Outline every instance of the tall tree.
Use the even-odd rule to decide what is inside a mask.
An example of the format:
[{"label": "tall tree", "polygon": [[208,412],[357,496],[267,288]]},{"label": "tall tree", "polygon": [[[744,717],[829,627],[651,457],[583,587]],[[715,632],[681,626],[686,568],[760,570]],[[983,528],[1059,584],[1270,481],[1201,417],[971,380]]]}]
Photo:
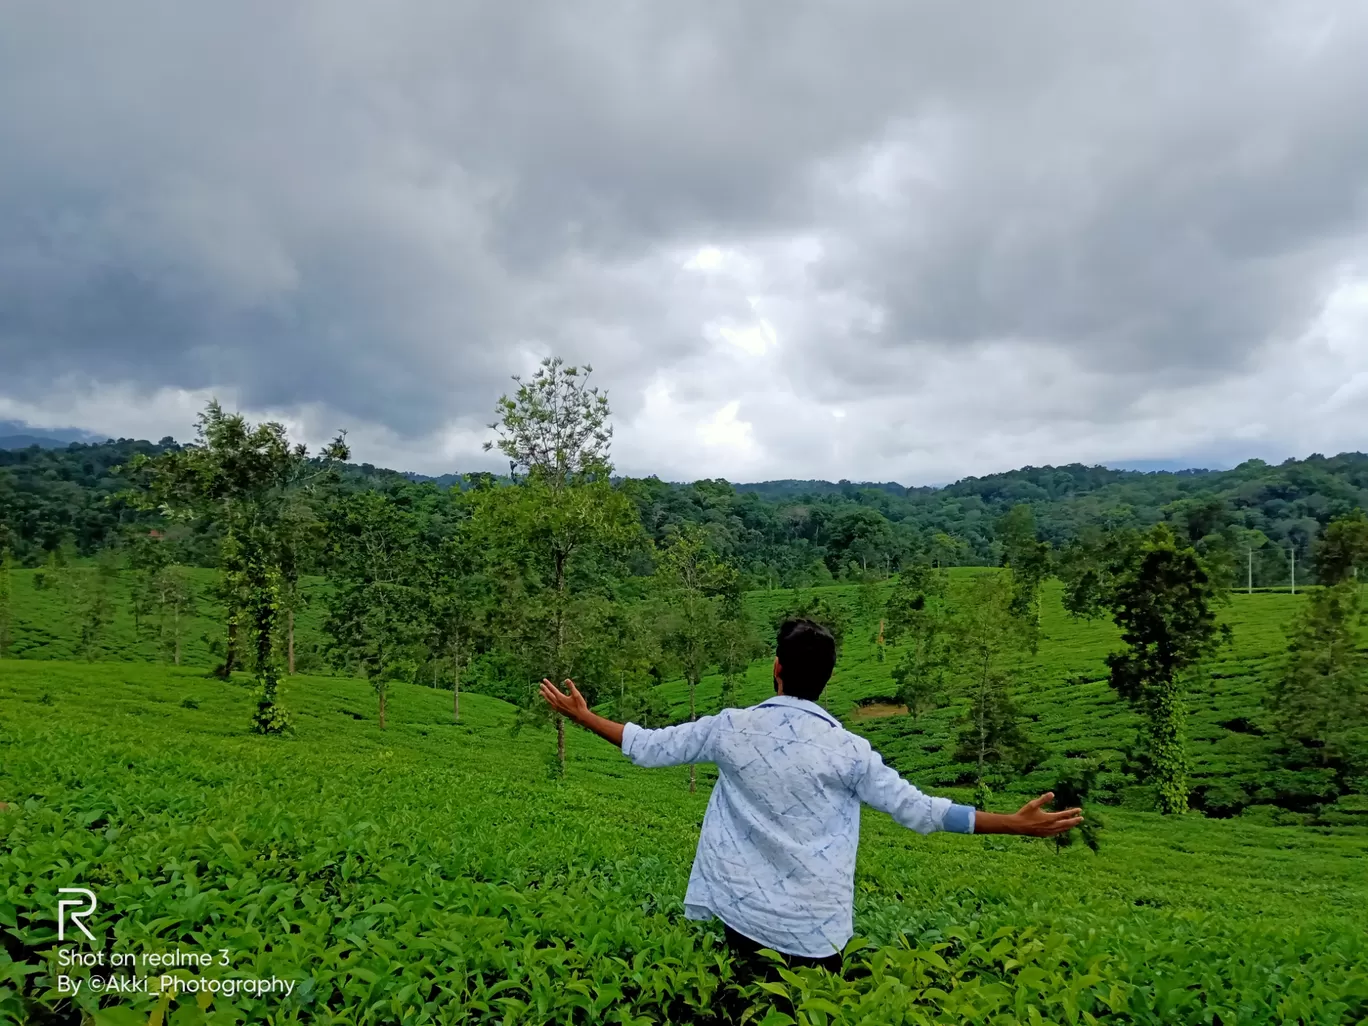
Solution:
[{"label": "tall tree", "polygon": [[765,654],[766,647],[744,605],[742,576],[733,566],[722,564],[715,580],[719,598],[717,651],[718,667],[722,677],[721,700],[722,708],[732,707],[739,699],[740,684],[752,662]]},{"label": "tall tree", "polygon": [[335,477],[335,463],[350,457],[342,434],[322,450],[319,458],[311,459],[305,445],[290,445],[284,426],[274,421],[251,426],[241,414],[227,414],[215,400],[198,417],[196,443],[153,455],[137,453],[127,467],[134,486],[128,497],[143,509],[156,510],[173,522],[199,522],[214,525],[221,538],[219,557],[225,603],[224,676],[230,674],[239,649],[249,652],[257,694],[253,730],[271,735],[289,729],[289,717],[276,700],[279,680],[277,624],[286,560],[286,523],[290,510],[322,482]]},{"label": "tall tree", "polygon": [[78,633],[78,649],[87,661],[95,661],[98,644],[112,618],[113,611],[111,593],[118,574],[116,554],[111,550],[105,550],[98,556],[94,566],[75,566],[68,563],[62,572],[63,597]]},{"label": "tall tree", "polygon": [[1283,669],[1267,697],[1278,731],[1291,743],[1309,746],[1321,764],[1337,764],[1348,770],[1368,770],[1368,654],[1360,649],[1358,635],[1364,619],[1359,588],[1348,576],[1339,582],[1312,592],[1288,631],[1288,651]]},{"label": "tall tree", "polygon": [[947,661],[957,668],[971,702],[961,721],[956,758],[976,764],[976,801],[981,805],[994,786],[1010,773],[1029,767],[1037,752],[1022,727],[1020,713],[1012,697],[1012,686],[1031,644],[1030,626],[1013,610],[1016,592],[1009,576],[998,574],[978,574],[957,601],[949,625],[951,640]]},{"label": "tall tree", "polygon": [[422,616],[426,599],[422,583],[417,527],[412,512],[386,496],[374,491],[349,495],[335,502],[328,514],[330,597],[325,629],[329,654],[337,666],[362,672],[376,693],[379,727],[386,730],[388,687],[394,680],[414,680],[421,657],[427,626]]},{"label": "tall tree", "polygon": [[175,563],[168,563],[158,572],[154,582],[159,643],[162,655],[177,666],[181,665],[183,644],[188,626],[198,610],[195,590],[188,571],[185,567]]},{"label": "tall tree", "polygon": [[449,670],[453,701],[453,722],[459,722],[462,675],[488,625],[490,584],[483,570],[480,550],[467,519],[450,536],[428,542],[428,556],[424,561],[424,574],[427,603],[426,621],[429,629],[429,645],[435,675],[442,666]]},{"label": "tall tree", "polygon": [[131,573],[130,606],[134,619],[135,636],[155,635],[156,615],[158,604],[158,578],[161,570],[167,565],[169,558],[158,533],[140,531],[127,546],[127,568]]},{"label": "tall tree", "polygon": [[[701,529],[687,524],[660,555],[657,577],[663,616],[661,632],[665,649],[678,661],[688,688],[690,721],[697,719],[696,688],[707,670],[719,657],[720,620],[716,596],[721,576],[718,560],[706,549],[706,539]],[[696,789],[696,766],[690,765],[690,792]]]},{"label": "tall tree", "polygon": [[13,558],[10,549],[6,546],[0,548],[0,659],[7,657],[13,640],[12,570]]},{"label": "tall tree", "polygon": [[1229,628],[1217,622],[1217,608],[1227,594],[1192,547],[1179,545],[1167,524],[1158,524],[1143,536],[1129,531],[1092,547],[1092,559],[1077,559],[1066,596],[1066,605],[1074,614],[1089,615],[1110,611],[1126,648],[1107,656],[1111,686],[1144,716],[1141,742],[1149,774],[1157,787],[1160,812],[1181,813],[1188,809],[1188,764],[1185,740],[1186,693],[1199,674],[1201,664],[1229,634]]},{"label": "tall tree", "polygon": [[999,521],[998,532],[1003,548],[1003,564],[1010,572],[1013,591],[1012,610],[1014,614],[1038,627],[1041,619],[1042,586],[1050,572],[1050,544],[1038,538],[1034,514],[1028,504],[1017,504]]},{"label": "tall tree", "polygon": [[945,572],[921,563],[913,563],[904,568],[895,579],[893,589],[886,604],[880,633],[889,644],[901,649],[901,656],[892,673],[898,701],[905,705],[914,720],[938,706],[946,696],[947,674],[951,672],[954,655],[952,634],[948,628],[946,603],[947,581]]},{"label": "tall tree", "polygon": [[[486,451],[496,447],[509,461],[513,488],[481,491],[475,509],[482,533],[491,540],[506,568],[505,579],[525,592],[520,609],[510,610],[528,642],[527,652],[541,660],[541,675],[560,681],[573,675],[575,651],[582,647],[594,603],[583,601],[604,587],[602,566],[645,540],[635,506],[611,482],[609,405],[606,395],[587,383],[592,368],[568,366],[559,358],[547,358],[529,381],[516,376],[517,391],[499,398],[497,420],[489,426],[498,437],[485,443]],[[564,721],[553,714],[557,737],[557,762],[562,776],[565,768]],[[534,689],[528,689],[527,712],[533,716],[543,715]]]},{"label": "tall tree", "polygon": [[1368,568],[1368,517],[1361,508],[1331,520],[1313,549],[1313,560],[1317,578],[1322,585],[1334,585],[1349,579],[1357,580],[1360,568]]}]

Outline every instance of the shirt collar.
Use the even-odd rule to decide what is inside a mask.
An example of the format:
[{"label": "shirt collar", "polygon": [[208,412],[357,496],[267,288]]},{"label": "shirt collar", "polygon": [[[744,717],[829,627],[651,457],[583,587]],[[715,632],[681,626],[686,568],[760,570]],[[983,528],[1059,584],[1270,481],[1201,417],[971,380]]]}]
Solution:
[{"label": "shirt collar", "polygon": [[777,706],[798,709],[819,716],[835,726],[840,726],[840,722],[831,714],[815,702],[787,695],[776,695],[759,704],[759,707]]}]

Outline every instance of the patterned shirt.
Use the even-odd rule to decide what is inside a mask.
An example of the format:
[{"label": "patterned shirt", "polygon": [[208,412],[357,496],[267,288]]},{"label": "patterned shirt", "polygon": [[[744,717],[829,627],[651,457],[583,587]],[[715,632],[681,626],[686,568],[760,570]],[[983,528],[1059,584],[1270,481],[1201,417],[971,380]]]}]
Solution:
[{"label": "patterned shirt", "polygon": [[825,957],[843,949],[853,934],[854,874],[861,802],[886,812],[903,825],[923,834],[939,830],[973,832],[974,808],[923,794],[886,765],[867,740],[844,729],[835,718],[814,702],[781,695],[747,709],[732,709],[685,724],[654,730],[627,723],[621,749],[637,766],[660,767],[693,763],[716,763],[720,776],[708,803],[685,900],[688,919],[718,918],[734,930],[777,951],[798,956]]}]

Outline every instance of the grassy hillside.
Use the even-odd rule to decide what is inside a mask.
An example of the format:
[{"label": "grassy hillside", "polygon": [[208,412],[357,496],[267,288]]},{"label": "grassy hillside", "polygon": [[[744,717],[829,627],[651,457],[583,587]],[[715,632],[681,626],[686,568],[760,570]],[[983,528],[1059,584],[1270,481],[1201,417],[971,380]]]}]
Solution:
[{"label": "grassy hillside", "polygon": [[[732,973],[715,927],[684,921],[680,904],[709,788],[688,794],[686,768],[642,772],[588,733],[569,732],[569,779],[549,779],[550,732],[509,733],[510,706],[472,695],[455,725],[445,694],[397,684],[390,697],[390,730],[377,730],[369,688],[354,679],[295,677],[284,692],[299,726],[292,740],[248,736],[249,691],[205,678],[202,671],[142,665],[12,661],[0,665],[0,846],[0,1018],[75,1023],[77,1007],[104,1023],[146,1023],[156,997],[58,996],[54,911],[59,886],[90,886],[100,897],[93,930],[109,952],[230,951],[230,965],[202,970],[217,979],[280,977],[295,982],[291,995],[176,1000],[169,1022],[464,1023],[714,1023]],[[1113,810],[1101,854],[1021,839],[910,834],[872,811],[864,818],[856,896],[856,931],[877,948],[857,954],[845,980],[799,973],[777,994],[742,996],[775,1004],[767,1023],[1348,1023],[1368,1014],[1368,945],[1362,933],[1368,830],[1320,831]],[[849,658],[832,693],[833,706],[849,705],[877,683],[858,658]],[[1073,671],[1063,660],[1037,701]],[[1080,666],[1094,658],[1080,642]]]},{"label": "grassy hillside", "polygon": [[[1323,822],[1355,822],[1362,818],[1360,797],[1338,803],[1335,782],[1329,771],[1284,769],[1279,740],[1270,735],[1262,702],[1268,683],[1278,671],[1286,644],[1283,630],[1305,598],[1281,592],[1236,593],[1221,616],[1232,627],[1232,641],[1210,665],[1205,687],[1190,700],[1189,738],[1195,806],[1216,817],[1243,814],[1269,822],[1302,823],[1315,812]],[[1123,772],[1124,752],[1134,737],[1138,719],[1106,684],[1105,655],[1120,643],[1111,620],[1080,621],[1068,615],[1062,606],[1058,581],[1045,585],[1040,649],[1018,685],[1018,695],[1031,735],[1054,755],[1096,757],[1106,769],[1101,778],[1104,801],[1151,807],[1150,793]],[[900,772],[928,785],[967,783],[970,767],[950,761],[962,702],[921,717],[915,724],[906,714],[865,719],[859,703],[895,692],[891,673],[897,661],[897,649],[890,649],[883,663],[876,661],[877,619],[861,621],[853,617],[858,590],[854,585],[813,589],[852,610],[853,625],[847,632],[836,672],[821,703],[870,740]],[[757,621],[768,624],[792,601],[790,592],[754,592],[747,596]],[[773,690],[769,664],[763,660],[752,667],[742,692],[743,702],[759,701]],[[720,708],[721,680],[706,678],[699,689],[699,709],[710,713]],[[1015,783],[1019,793],[1038,791],[1055,783],[1044,769]],[[687,718],[687,691],[679,683],[667,686],[677,718]],[[994,570],[960,568],[951,572],[954,580]]]},{"label": "grassy hillside", "polygon": [[[1221,616],[1232,626],[1232,642],[1211,665],[1204,689],[1192,699],[1189,732],[1195,807],[1213,816],[1248,815],[1269,822],[1354,822],[1362,817],[1353,800],[1339,802],[1342,789],[1326,769],[1286,769],[1278,738],[1271,736],[1261,702],[1285,650],[1284,628],[1305,596],[1266,591],[1235,595]],[[1092,757],[1103,763],[1099,800],[1150,808],[1150,793],[1125,772],[1125,751],[1135,734],[1137,718],[1106,684],[1105,656],[1119,641],[1110,620],[1079,621],[1063,611],[1058,581],[1046,584],[1040,649],[1017,689],[1033,737],[1054,755]],[[860,702],[894,693],[891,674],[899,654],[892,647],[880,664],[874,642],[878,619],[856,619],[858,586],[838,585],[814,590],[851,610],[852,621],[837,670],[822,702],[875,743],[893,766],[922,783],[939,786],[967,783],[969,767],[950,760],[960,703],[928,714],[915,723],[908,716],[862,717]],[[23,659],[74,659],[80,655],[76,622],[56,590],[33,588],[35,571],[13,572],[14,639],[10,654]],[[97,660],[164,662],[154,639],[136,633],[129,592],[133,578],[125,572],[116,579],[110,599],[114,615],[95,645]],[[303,582],[308,603],[296,620],[296,646],[300,672],[330,672],[322,652],[325,582],[317,577]],[[213,601],[201,598],[199,615],[186,633],[185,665],[206,667],[212,664],[207,642],[220,636],[221,627]],[[756,622],[768,626],[792,600],[791,591],[749,592],[745,600]],[[759,701],[772,691],[768,660],[753,664],[740,694],[743,702]],[[711,675],[699,686],[699,711],[706,713],[720,708],[721,679]],[[687,690],[678,682],[664,686],[676,720],[687,719]],[[1054,785],[1050,773],[1044,768],[1013,785],[1020,794]],[[208,596],[215,572],[191,570],[197,593]],[[951,579],[960,582],[989,568],[956,568]],[[466,690],[478,693],[485,685],[476,670],[465,682]]]},{"label": "grassy hillside", "polygon": [[[59,588],[35,586],[35,580],[44,580],[45,570],[12,570],[12,641],[9,655],[14,658],[71,660],[85,657],[80,650],[78,618]],[[93,648],[95,661],[168,662],[152,633],[138,631],[132,609],[135,576],[123,570],[114,576],[109,591],[109,622],[99,631]],[[221,639],[223,631],[221,609],[211,596],[218,572],[210,569],[186,568],[196,597],[196,610],[184,632],[183,666],[212,666],[208,641]],[[305,578],[301,585],[306,604],[296,617],[297,666],[302,670],[324,670],[322,653],[325,581],[321,578]]]}]

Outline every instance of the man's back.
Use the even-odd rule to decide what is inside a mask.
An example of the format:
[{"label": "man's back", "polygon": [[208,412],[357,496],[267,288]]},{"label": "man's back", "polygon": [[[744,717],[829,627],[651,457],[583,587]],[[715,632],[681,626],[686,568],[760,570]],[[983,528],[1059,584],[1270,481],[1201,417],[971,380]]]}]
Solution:
[{"label": "man's back", "polygon": [[718,766],[719,780],[710,800],[685,901],[688,916],[703,919],[715,916],[740,933],[783,952],[820,958],[842,948],[852,934],[853,883],[861,801],[885,810],[907,826],[923,833],[939,829],[972,830],[972,809],[920,793],[887,767],[864,739],[845,730],[836,719],[815,703],[781,694],[752,708],[731,710],[676,727],[648,731],[628,723],[621,748],[639,766],[657,766],[712,762]]}]

